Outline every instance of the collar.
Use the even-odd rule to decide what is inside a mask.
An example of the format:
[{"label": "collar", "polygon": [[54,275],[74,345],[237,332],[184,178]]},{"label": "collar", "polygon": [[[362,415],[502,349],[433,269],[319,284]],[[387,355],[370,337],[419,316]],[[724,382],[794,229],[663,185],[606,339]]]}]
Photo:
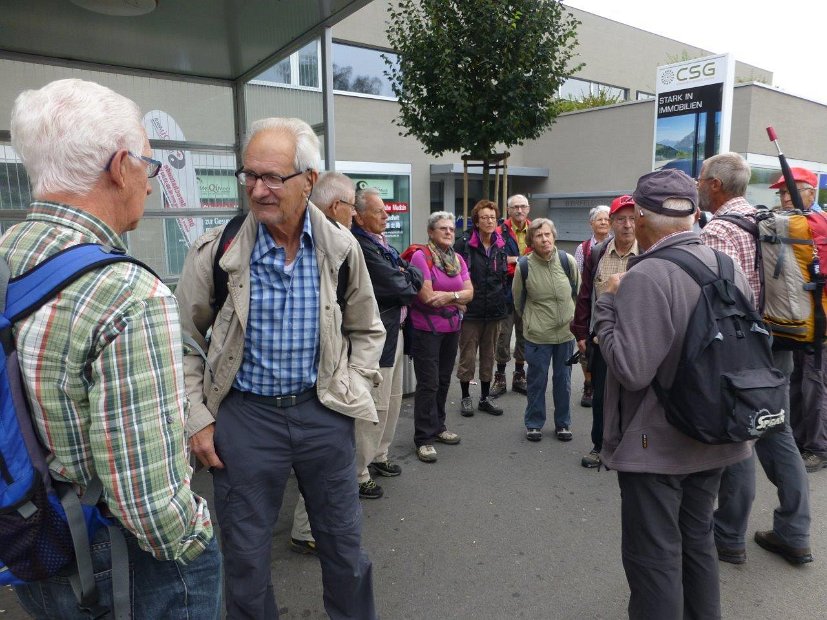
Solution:
[{"label": "collar", "polygon": [[[251,263],[257,262],[270,252],[284,251],[283,247],[278,245],[273,237],[262,223],[258,223],[256,238],[250,260]],[[310,210],[309,205],[305,210],[304,219],[299,248],[313,249],[314,245],[314,241],[310,216]]]},{"label": "collar", "polygon": [[122,238],[111,227],[95,216],[81,209],[67,204],[48,201],[32,201],[27,217],[27,221],[42,221],[68,227],[86,235],[91,235],[105,245],[126,251],[127,247]]}]

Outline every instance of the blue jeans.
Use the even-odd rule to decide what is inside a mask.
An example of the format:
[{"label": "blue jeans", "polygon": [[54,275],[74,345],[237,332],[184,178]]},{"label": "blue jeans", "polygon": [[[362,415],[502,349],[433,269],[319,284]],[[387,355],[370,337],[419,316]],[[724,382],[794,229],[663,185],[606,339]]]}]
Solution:
[{"label": "blue jeans", "polygon": [[[214,537],[204,552],[189,564],[183,565],[173,561],[160,561],[139,548],[136,537],[124,530],[130,565],[130,598],[132,618],[136,620],[168,618],[197,620],[220,619],[222,606],[222,562],[217,542]],[[91,617],[79,611],[76,599],[67,579],[62,576],[14,588],[22,606],[31,616],[40,620],[79,620]],[[100,604],[112,610],[109,533],[104,527],[96,535],[91,544],[93,568],[100,597]]]},{"label": "blue jeans", "polygon": [[524,417],[526,428],[542,429],[546,420],[546,392],[548,381],[549,365],[552,369],[552,390],[554,405],[555,429],[566,428],[571,426],[570,406],[571,366],[566,366],[565,362],[574,353],[575,341],[571,340],[560,344],[537,344],[525,340],[525,358],[528,365],[527,374],[527,404]]}]

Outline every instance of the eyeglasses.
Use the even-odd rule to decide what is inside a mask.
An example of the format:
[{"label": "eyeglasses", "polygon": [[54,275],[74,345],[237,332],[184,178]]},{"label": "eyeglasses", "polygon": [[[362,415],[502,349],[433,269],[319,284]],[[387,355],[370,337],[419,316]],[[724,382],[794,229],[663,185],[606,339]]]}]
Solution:
[{"label": "eyeglasses", "polygon": [[246,170],[242,167],[234,173],[240,185],[250,188],[254,188],[259,178],[262,180],[266,187],[272,190],[276,190],[281,188],[285,185],[287,181],[308,171],[307,170],[295,172],[286,176],[282,176],[274,173],[258,174],[254,172]]},{"label": "eyeglasses", "polygon": [[498,217],[494,216],[479,216],[478,219],[480,221],[496,221]]},{"label": "eyeglasses", "polygon": [[[146,156],[136,154],[130,151],[126,151],[128,155],[134,158],[142,160],[146,165],[146,170],[147,178],[153,178],[157,176],[163,164],[159,161]],[[103,171],[109,171],[111,167],[112,162],[119,151],[115,151],[109,159]]]},{"label": "eyeglasses", "polygon": [[[790,194],[789,190],[783,189],[776,192],[776,196],[782,198],[788,197]],[[804,187],[799,187],[798,190],[799,192],[813,190],[816,188],[809,186]]]},{"label": "eyeglasses", "polygon": [[528,210],[530,209],[530,205],[525,204],[527,205],[513,205],[509,207],[510,209],[517,210]]}]

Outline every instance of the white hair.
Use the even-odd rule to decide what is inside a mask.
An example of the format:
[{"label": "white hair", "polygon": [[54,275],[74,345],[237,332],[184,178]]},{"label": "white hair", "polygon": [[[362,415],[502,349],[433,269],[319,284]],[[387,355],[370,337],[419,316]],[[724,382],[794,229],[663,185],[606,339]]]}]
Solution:
[{"label": "white hair", "polygon": [[[649,228],[658,233],[669,233],[679,231],[687,231],[692,230],[695,221],[695,217],[694,213],[686,216],[672,216],[660,213],[656,213],[647,209],[643,206],[637,204],[637,207],[646,211],[645,215]],[[669,210],[682,211],[692,208],[692,203],[688,200],[680,198],[669,198],[663,201],[662,207]]]},{"label": "white hair", "polygon": [[606,205],[599,205],[592,208],[589,212],[589,223],[594,222],[599,213],[603,213],[610,214],[610,207]]},{"label": "white hair", "polygon": [[430,214],[427,221],[427,226],[428,230],[434,230],[438,222],[442,220],[447,220],[453,223],[455,222],[455,216],[449,212],[443,211],[437,211]]},{"label": "white hair", "polygon": [[333,171],[326,171],[320,175],[312,191],[312,198],[313,202],[316,206],[326,210],[337,200],[342,200],[349,198],[350,194],[354,189],[354,183],[349,177],[341,173]]},{"label": "white hair", "polygon": [[142,154],[146,137],[142,122],[141,111],[133,101],[97,83],[75,79],[62,79],[50,83],[38,90],[27,90],[18,95],[13,106],[10,127],[13,147],[21,159],[31,180],[35,197],[53,193],[68,193],[81,196],[91,191],[113,154],[124,148],[138,155]]},{"label": "white hair", "polygon": [[381,201],[381,191],[375,187],[367,187],[356,192],[355,205],[356,213],[363,214],[367,207],[367,198],[372,195],[378,197]]},{"label": "white hair", "polygon": [[294,167],[296,172],[302,172],[309,169],[318,171],[320,159],[320,144],[318,138],[310,125],[301,119],[284,117],[271,117],[258,120],[251,124],[250,130],[243,143],[242,156],[244,156],[251,140],[257,133],[267,130],[274,130],[291,134],[296,144],[295,148]]}]

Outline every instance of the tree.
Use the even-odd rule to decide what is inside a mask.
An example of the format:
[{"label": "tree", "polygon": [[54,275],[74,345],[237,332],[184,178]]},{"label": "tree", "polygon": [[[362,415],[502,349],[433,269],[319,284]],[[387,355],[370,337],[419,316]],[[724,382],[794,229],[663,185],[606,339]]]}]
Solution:
[{"label": "tree", "polygon": [[577,44],[576,29],[579,22],[556,0],[399,0],[389,7],[388,39],[398,56],[398,65],[386,57],[386,75],[399,102],[400,116],[396,123],[406,129],[399,135],[416,137],[423,145],[426,153],[437,156],[450,151],[464,153],[485,163],[484,187],[486,192],[489,160],[499,143],[507,148],[537,137],[554,122],[558,112],[554,99],[562,82],[581,67],[569,65]]}]

